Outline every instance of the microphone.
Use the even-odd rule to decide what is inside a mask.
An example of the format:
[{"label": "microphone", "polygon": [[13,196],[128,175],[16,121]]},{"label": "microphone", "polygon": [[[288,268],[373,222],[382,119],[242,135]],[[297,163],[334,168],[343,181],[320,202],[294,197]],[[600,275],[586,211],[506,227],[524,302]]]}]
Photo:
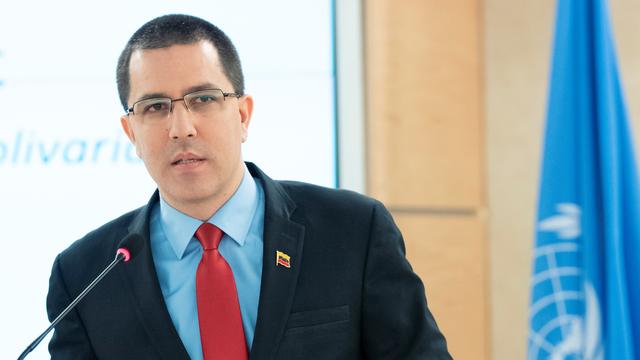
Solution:
[{"label": "microphone", "polygon": [[22,360],[32,351],[36,348],[39,344],[54,327],[106,276],[115,266],[121,262],[128,262],[138,254],[142,246],[143,238],[138,234],[130,234],[119,243],[114,260],[72,301],[54,320],[47,329],[32,342],[23,352],[19,357],[18,360]]}]

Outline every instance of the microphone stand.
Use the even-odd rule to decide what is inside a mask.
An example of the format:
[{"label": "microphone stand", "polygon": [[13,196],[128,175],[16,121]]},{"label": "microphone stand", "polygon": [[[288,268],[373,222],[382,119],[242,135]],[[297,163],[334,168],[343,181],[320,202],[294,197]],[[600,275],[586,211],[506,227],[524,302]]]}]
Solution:
[{"label": "microphone stand", "polygon": [[48,328],[29,345],[18,358],[18,360],[23,360],[29,353],[35,349],[38,345],[57,324],[78,304],[93,287],[101,281],[103,277],[107,275],[111,270],[111,269],[124,260],[128,260],[128,254],[126,255],[119,251],[118,252],[114,259],[91,283],[67,306],[60,315],[57,316]]}]

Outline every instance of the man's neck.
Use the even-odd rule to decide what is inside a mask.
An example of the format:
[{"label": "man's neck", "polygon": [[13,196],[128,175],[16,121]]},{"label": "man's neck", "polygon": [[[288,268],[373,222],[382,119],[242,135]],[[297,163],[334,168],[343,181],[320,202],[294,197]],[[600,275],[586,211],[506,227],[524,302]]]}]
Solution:
[{"label": "man's neck", "polygon": [[169,197],[160,190],[160,194],[164,200],[166,202],[175,209],[189,216],[204,222],[208,220],[232,197],[239,187],[242,181],[244,174],[245,166],[243,162],[233,180],[229,182],[230,185],[209,197],[190,200],[182,200]]}]

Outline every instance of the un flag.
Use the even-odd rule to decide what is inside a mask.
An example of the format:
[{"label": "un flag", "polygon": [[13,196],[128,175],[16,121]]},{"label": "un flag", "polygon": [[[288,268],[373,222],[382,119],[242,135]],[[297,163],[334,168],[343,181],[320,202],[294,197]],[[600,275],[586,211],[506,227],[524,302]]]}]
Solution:
[{"label": "un flag", "polygon": [[633,148],[618,71],[606,0],[558,0],[554,46],[539,200],[537,228],[531,285],[530,321],[528,359],[581,359],[640,360],[640,201]]}]

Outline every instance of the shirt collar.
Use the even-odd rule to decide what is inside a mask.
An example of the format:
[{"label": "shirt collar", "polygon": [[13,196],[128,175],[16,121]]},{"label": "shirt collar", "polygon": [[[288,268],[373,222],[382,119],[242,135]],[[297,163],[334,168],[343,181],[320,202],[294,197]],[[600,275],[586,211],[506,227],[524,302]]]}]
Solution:
[{"label": "shirt collar", "polygon": [[[258,204],[258,198],[257,185],[245,165],[243,178],[237,190],[232,196],[208,221],[220,228],[223,232],[240,246],[244,245],[248,233]],[[160,196],[160,214],[162,227],[166,237],[178,258],[182,258],[191,239],[202,222],[177,210],[167,203]]]}]

